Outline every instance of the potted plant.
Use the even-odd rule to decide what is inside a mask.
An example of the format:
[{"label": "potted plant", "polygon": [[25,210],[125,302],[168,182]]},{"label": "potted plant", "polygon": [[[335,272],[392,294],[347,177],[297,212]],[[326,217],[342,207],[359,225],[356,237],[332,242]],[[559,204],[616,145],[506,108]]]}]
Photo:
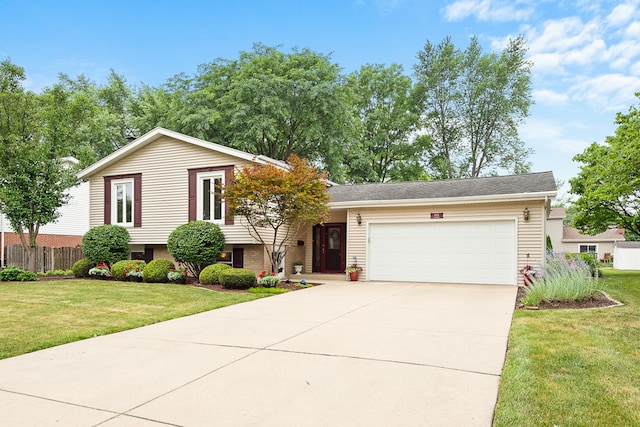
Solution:
[{"label": "potted plant", "polygon": [[525,286],[530,287],[535,279],[536,273],[531,265],[525,265],[520,271],[521,274],[523,274],[524,282]]},{"label": "potted plant", "polygon": [[178,263],[178,267],[172,269],[167,273],[167,277],[170,282],[178,284],[184,284],[188,275],[186,268],[182,267],[182,265]]},{"label": "potted plant", "polygon": [[359,273],[363,269],[358,265],[356,256],[353,256],[353,263],[347,267],[347,272],[351,281],[358,281]]},{"label": "potted plant", "polygon": [[303,263],[301,261],[297,261],[293,263],[293,265],[295,272],[296,275],[300,275],[302,271],[303,267]]},{"label": "potted plant", "polygon": [[107,263],[99,263],[94,267],[90,269],[89,268],[88,274],[93,277],[95,278],[102,279],[104,280],[110,273],[110,271]]}]

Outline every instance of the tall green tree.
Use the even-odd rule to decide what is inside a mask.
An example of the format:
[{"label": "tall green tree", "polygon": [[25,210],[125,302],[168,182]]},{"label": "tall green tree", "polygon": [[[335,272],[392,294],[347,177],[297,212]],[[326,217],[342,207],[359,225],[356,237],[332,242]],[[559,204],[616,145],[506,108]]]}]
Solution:
[{"label": "tall green tree", "polygon": [[[636,236],[640,235],[640,111],[637,106],[632,106],[627,114],[618,113],[615,122],[618,126],[613,136],[608,136],[603,144],[593,143],[582,153],[574,157],[574,161],[582,163],[578,175],[570,180],[571,193],[580,196],[575,202],[576,214],[573,222],[577,228],[589,234],[595,234],[605,231],[608,226],[615,225],[622,227]],[[635,95],[640,98],[640,92]]]},{"label": "tall green tree", "polygon": [[68,152],[67,138],[69,130],[65,116],[67,98],[61,88],[55,87],[39,96],[24,89],[23,84],[25,78],[24,69],[6,60],[0,64],[0,210],[6,216],[28,254],[30,270],[35,272],[35,254],[36,240],[41,226],[54,221],[58,216],[58,209],[68,200],[68,189],[77,183],[74,171],[62,160]]},{"label": "tall green tree", "polygon": [[234,60],[220,59],[200,66],[194,78],[182,74],[175,76],[165,84],[162,91],[146,90],[140,103],[142,109],[153,111],[156,106],[154,123],[210,141],[284,161],[292,154],[307,158],[330,172],[335,179],[342,175],[342,150],[352,128],[352,115],[340,68],[326,56],[307,49],[293,49],[289,52],[282,52],[277,48],[256,44],[251,51],[243,52]]},{"label": "tall green tree", "polygon": [[417,105],[412,95],[412,83],[410,77],[404,75],[401,65],[393,64],[388,67],[377,64],[363,66],[357,71],[350,74],[348,78],[356,120],[354,137],[348,145],[344,155],[347,180],[354,183],[416,180],[422,176],[423,168],[420,162],[425,152],[425,144],[420,144],[421,140],[415,141],[413,135],[419,122]]},{"label": "tall green tree", "polygon": [[515,173],[525,173],[531,168],[527,157],[532,153],[519,138],[517,128],[527,116],[531,103],[531,63],[525,59],[526,49],[523,37],[510,40],[506,48],[500,53],[484,53],[477,39],[473,37],[467,49],[463,51],[454,46],[449,36],[436,46],[428,41],[418,55],[418,63],[413,67],[417,81],[416,94],[422,105],[423,126],[430,139],[424,141],[429,153],[427,168],[434,177],[443,178],[476,177],[496,173],[500,168]]}]

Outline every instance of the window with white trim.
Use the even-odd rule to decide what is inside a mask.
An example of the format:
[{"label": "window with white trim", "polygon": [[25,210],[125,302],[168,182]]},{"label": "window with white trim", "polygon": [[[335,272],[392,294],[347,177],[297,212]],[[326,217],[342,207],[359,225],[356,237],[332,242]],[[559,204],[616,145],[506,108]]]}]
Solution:
[{"label": "window with white trim", "polygon": [[579,252],[582,253],[597,253],[597,245],[593,244],[582,244],[580,245],[579,246]]},{"label": "window with white trim", "polygon": [[209,221],[217,223],[224,223],[224,202],[222,199],[221,188],[224,184],[224,171],[218,172],[205,172],[197,174],[197,214],[196,218],[199,220]]},{"label": "window with white trim", "polygon": [[127,226],[134,226],[134,179],[123,179],[121,180],[111,180],[112,191],[111,200],[112,212],[111,223],[116,225]]}]

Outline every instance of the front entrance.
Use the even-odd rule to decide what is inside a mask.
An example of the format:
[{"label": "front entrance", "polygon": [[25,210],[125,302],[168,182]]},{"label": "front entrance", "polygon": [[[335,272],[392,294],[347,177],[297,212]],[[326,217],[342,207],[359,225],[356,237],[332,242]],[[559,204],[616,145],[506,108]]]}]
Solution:
[{"label": "front entrance", "polygon": [[326,273],[342,273],[345,271],[346,253],[346,223],[330,223],[328,224],[314,226],[313,231],[313,272]]}]

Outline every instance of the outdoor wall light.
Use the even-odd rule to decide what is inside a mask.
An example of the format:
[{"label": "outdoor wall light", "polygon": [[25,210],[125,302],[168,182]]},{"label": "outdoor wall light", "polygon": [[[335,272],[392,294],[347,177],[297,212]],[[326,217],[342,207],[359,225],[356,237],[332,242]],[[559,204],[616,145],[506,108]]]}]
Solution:
[{"label": "outdoor wall light", "polygon": [[528,221],[529,220],[530,212],[527,207],[526,206],[523,212],[524,221]]},{"label": "outdoor wall light", "polygon": [[360,225],[362,224],[362,218],[359,212],[356,217],[357,224]]}]

